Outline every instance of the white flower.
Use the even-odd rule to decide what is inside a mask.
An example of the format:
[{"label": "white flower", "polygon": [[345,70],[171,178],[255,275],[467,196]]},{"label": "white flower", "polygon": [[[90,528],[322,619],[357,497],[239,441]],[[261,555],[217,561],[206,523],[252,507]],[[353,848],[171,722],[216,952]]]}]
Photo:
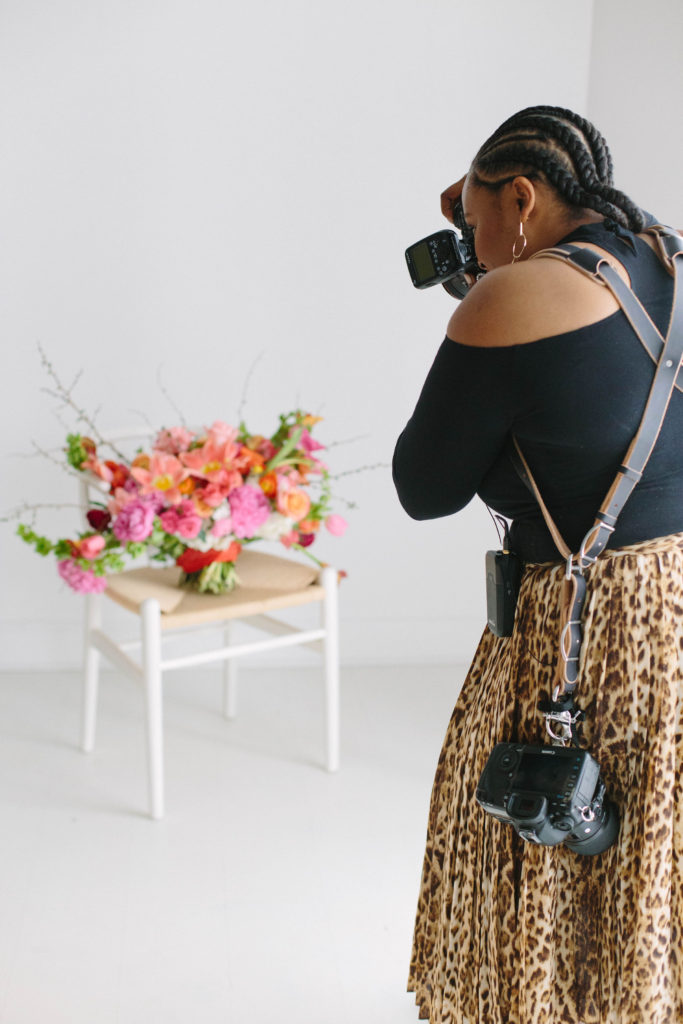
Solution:
[{"label": "white flower", "polygon": [[291,520],[278,512],[273,512],[263,524],[259,528],[255,536],[261,539],[274,541],[285,535],[291,531],[293,524]]}]

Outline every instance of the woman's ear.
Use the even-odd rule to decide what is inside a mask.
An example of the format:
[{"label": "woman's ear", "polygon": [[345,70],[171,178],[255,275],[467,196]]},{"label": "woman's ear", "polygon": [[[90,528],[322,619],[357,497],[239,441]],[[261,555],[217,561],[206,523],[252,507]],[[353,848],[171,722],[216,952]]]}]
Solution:
[{"label": "woman's ear", "polygon": [[512,183],[512,191],[522,222],[526,221],[533,210],[536,202],[536,190],[532,181],[528,178],[524,176],[517,176]]}]

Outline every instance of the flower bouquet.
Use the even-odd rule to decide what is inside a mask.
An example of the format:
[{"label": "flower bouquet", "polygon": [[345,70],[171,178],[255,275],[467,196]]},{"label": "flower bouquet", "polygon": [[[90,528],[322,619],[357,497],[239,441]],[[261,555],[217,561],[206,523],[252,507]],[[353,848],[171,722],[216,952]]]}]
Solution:
[{"label": "flower bouquet", "polygon": [[106,588],[106,574],[125,569],[129,560],[146,552],[151,559],[180,566],[183,582],[201,592],[222,593],[232,590],[238,581],[236,566],[242,546],[262,540],[276,541],[314,557],[309,551],[322,524],[337,537],[347,528],[344,518],[332,512],[329,471],[318,455],[324,448],[310,433],[320,418],[297,410],[280,416],[277,430],[269,437],[251,434],[242,423],[238,429],[219,420],[200,432],[177,426],[160,430],[148,450],[138,450],[130,460],[111,446],[118,459],[104,459],[94,440],[80,434],[68,434],[65,452],[68,465],[101,492],[102,500],[90,500],[86,513],[88,528],[73,538],[54,541],[37,534],[31,526],[21,523],[17,533],[40,554],[57,556],[59,574],[76,592],[100,592]]}]

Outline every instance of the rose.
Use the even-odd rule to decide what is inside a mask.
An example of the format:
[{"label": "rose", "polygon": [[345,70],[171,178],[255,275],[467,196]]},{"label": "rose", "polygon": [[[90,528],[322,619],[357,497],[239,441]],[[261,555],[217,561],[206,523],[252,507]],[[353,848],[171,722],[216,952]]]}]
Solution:
[{"label": "rose", "polygon": [[78,543],[78,547],[81,557],[91,560],[97,557],[105,547],[105,539],[99,534],[95,534],[81,539]]}]

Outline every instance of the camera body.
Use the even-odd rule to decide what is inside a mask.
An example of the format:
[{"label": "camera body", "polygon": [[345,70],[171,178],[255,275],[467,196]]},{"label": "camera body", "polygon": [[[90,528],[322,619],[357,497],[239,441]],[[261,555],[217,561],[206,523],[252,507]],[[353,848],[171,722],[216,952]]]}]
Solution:
[{"label": "camera body", "polygon": [[457,199],[452,204],[452,220],[459,233],[449,229],[440,230],[409,247],[404,253],[413,285],[420,290],[440,283],[448,293],[458,299],[464,298],[469,289],[483,272],[477,261],[472,230],[466,223],[461,200]]},{"label": "camera body", "polygon": [[502,822],[510,823],[524,840],[551,847],[563,843],[579,854],[592,855],[605,851],[615,841],[619,827],[618,813],[614,805],[607,799],[598,764],[588,752],[574,747],[538,746],[503,742],[496,745],[487,762],[476,789],[476,799],[482,808]]}]

